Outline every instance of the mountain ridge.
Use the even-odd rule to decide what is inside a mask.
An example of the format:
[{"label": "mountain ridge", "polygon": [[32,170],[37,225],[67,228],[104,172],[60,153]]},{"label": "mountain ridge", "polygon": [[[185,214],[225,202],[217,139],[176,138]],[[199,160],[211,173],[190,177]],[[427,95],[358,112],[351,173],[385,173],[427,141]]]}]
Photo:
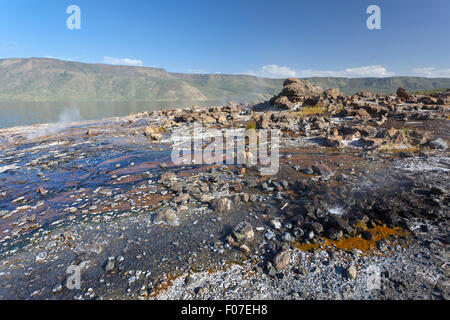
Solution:
[{"label": "mountain ridge", "polygon": [[[0,59],[0,100],[17,101],[134,101],[221,101],[225,103],[230,100],[238,102],[248,102],[256,100],[267,100],[281,90],[284,79],[274,79],[262,78],[250,75],[212,74],[195,74],[173,73],[160,68],[133,66],[120,66],[96,63],[93,64],[60,60],[48,58],[11,58],[9,59]],[[393,77],[387,78],[351,78],[318,77],[314,78],[304,78],[325,89],[337,88],[346,94],[352,94],[362,90],[367,90],[379,93],[394,93],[398,87],[403,87],[409,91],[430,90],[444,88],[450,88],[450,78]]]}]

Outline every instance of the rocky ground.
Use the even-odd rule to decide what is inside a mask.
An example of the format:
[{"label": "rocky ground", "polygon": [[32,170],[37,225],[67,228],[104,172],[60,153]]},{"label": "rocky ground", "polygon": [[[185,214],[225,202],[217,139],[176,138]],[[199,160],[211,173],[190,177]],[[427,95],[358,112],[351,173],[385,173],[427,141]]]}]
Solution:
[{"label": "rocky ground", "polygon": [[[400,88],[395,95],[377,95],[366,91],[348,97],[333,89],[324,90],[305,81],[288,78],[280,95],[258,105],[228,105],[223,107],[176,109],[133,114],[127,117],[75,123],[63,126],[59,124],[39,125],[0,130],[0,298],[5,299],[447,299],[449,295],[449,186],[450,157],[448,153],[450,106],[450,91],[428,95],[411,94]],[[189,132],[199,120],[205,130],[223,130],[231,128],[274,129],[281,131],[279,168],[277,175],[263,177],[259,165],[204,165],[196,163],[173,164],[171,160],[172,132]],[[80,288],[67,288],[74,267],[80,271]]]}]

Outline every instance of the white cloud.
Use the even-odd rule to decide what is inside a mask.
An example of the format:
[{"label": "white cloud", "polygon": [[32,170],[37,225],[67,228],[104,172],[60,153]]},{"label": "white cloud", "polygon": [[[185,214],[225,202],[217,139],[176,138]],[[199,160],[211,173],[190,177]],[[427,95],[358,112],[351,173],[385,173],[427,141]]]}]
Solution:
[{"label": "white cloud", "polygon": [[253,75],[261,77],[270,78],[282,78],[295,77],[296,75],[296,71],[288,67],[278,66],[274,64],[270,65],[267,65],[262,67],[260,70],[256,71],[249,71],[244,74],[246,74]]},{"label": "white cloud", "polygon": [[302,70],[298,72],[298,77],[352,77],[356,78],[361,77],[388,77],[396,75],[394,72],[390,72],[384,67],[380,65],[372,65],[370,66],[364,66],[360,67],[348,68],[344,70]]},{"label": "white cloud", "polygon": [[270,78],[279,78],[296,77],[300,78],[315,77],[387,77],[394,76],[395,72],[390,72],[384,67],[380,65],[362,66],[363,67],[348,68],[344,70],[295,70],[291,68],[274,65],[266,65],[259,70],[246,72],[246,74]]},{"label": "white cloud", "polygon": [[105,56],[104,59],[104,63],[114,65],[118,65],[137,66],[143,66],[143,61],[138,59],[122,58],[115,58],[107,56]]},{"label": "white cloud", "polygon": [[413,73],[418,76],[436,78],[442,77],[445,78],[450,77],[450,69],[437,69],[433,67],[425,67],[421,68],[415,68],[413,69]]},{"label": "white cloud", "polygon": [[200,69],[189,69],[184,73],[193,74],[206,74],[209,72],[204,71],[206,70]]}]

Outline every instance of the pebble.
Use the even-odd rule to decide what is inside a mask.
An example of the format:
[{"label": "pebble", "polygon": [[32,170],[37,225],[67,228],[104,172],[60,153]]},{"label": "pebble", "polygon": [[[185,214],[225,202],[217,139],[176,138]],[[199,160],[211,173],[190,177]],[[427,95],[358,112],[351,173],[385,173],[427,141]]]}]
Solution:
[{"label": "pebble", "polygon": [[283,269],[290,263],[291,259],[291,255],[289,251],[287,250],[282,250],[274,257],[273,264],[275,268],[275,269],[279,271]]},{"label": "pebble", "polygon": [[271,221],[270,219],[270,222],[273,228],[275,228],[277,230],[281,229],[281,223],[280,221],[276,219],[272,219]]},{"label": "pebble", "polygon": [[347,268],[345,273],[346,277],[350,280],[352,280],[356,279],[357,275],[357,271],[355,267],[355,266],[352,265]]},{"label": "pebble", "polygon": [[251,224],[245,221],[244,221],[240,223],[232,230],[234,235],[238,241],[249,241],[253,240],[254,236],[254,233],[253,228]]},{"label": "pebble", "polygon": [[268,230],[264,235],[267,240],[271,240],[275,238],[275,234],[272,230]]},{"label": "pebble", "polygon": [[47,253],[45,252],[41,252],[36,256],[35,261],[38,263],[43,262],[47,257]]}]

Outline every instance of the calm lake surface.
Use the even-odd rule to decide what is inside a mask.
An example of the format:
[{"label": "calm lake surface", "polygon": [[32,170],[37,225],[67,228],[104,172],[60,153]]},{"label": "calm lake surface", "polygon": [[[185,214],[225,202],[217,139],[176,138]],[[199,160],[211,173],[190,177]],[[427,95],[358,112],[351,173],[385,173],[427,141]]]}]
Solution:
[{"label": "calm lake surface", "polygon": [[100,119],[119,116],[125,116],[131,113],[136,113],[144,111],[162,110],[168,108],[177,108],[186,107],[194,105],[209,106],[220,105],[220,101],[180,101],[136,102],[16,102],[0,101],[0,128],[4,128],[34,124],[49,123]]}]

